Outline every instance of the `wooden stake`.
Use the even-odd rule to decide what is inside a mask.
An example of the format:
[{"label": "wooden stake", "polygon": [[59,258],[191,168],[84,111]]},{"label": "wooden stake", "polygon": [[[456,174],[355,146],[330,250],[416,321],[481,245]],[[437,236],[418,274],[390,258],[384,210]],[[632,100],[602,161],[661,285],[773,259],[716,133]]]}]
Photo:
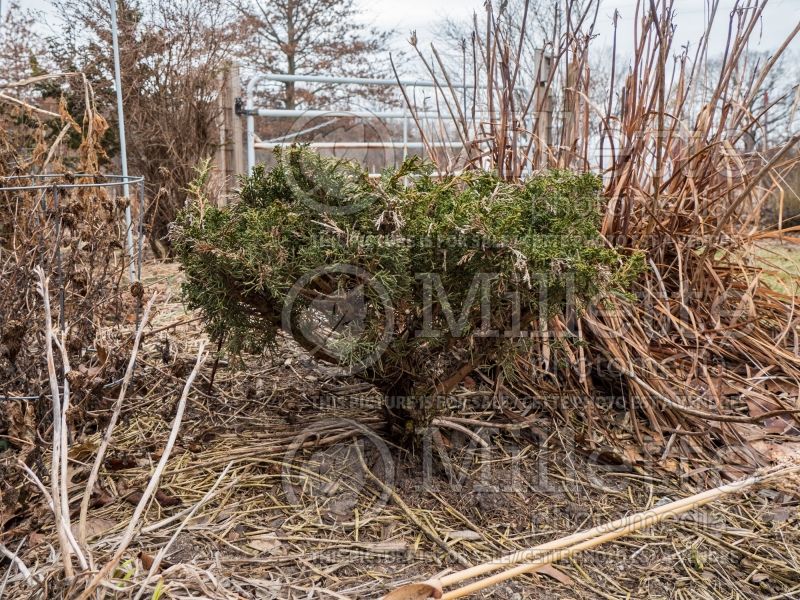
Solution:
[{"label": "wooden stake", "polygon": [[[622,518],[585,531],[576,533],[545,544],[509,554],[490,562],[424,582],[403,586],[386,595],[383,600],[415,600],[425,597],[439,598],[449,600],[462,597],[522,574],[533,572],[548,564],[571,557],[580,552],[656,524],[670,517],[684,513],[709,503],[723,496],[740,491],[778,476],[783,476],[797,472],[800,468],[796,463],[766,470],[751,477],[717,487],[659,507]],[[524,561],[531,561],[448,592],[443,592],[442,588]]]}]

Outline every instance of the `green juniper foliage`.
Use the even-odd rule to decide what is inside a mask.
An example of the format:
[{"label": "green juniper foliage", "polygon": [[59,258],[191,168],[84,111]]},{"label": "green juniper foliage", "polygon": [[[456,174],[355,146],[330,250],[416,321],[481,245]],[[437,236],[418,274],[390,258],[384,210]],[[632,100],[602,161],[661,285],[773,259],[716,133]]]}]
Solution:
[{"label": "green juniper foliage", "polygon": [[277,166],[268,171],[262,165],[242,181],[238,202],[227,208],[210,207],[200,195],[184,209],[173,228],[173,242],[187,275],[183,291],[189,305],[202,311],[213,339],[223,336],[235,352],[261,350],[270,346],[281,328],[319,359],[342,366],[374,382],[388,394],[429,393],[462,365],[500,364],[532,342],[526,332],[537,331],[539,321],[574,308],[579,313],[604,294],[624,292],[643,267],[641,255],[624,256],[603,243],[599,235],[599,179],[593,175],[554,170],[520,182],[506,182],[490,171],[468,171],[456,176],[434,177],[432,166],[414,157],[374,181],[356,164],[319,155],[303,146],[275,150]]}]

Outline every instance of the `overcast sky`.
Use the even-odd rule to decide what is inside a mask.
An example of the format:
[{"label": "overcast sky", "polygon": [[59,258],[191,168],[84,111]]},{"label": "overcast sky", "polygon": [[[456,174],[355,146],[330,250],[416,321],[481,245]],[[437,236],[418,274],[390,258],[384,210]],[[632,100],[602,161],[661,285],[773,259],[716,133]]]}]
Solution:
[{"label": "overcast sky", "polygon": [[[426,48],[433,39],[436,26],[447,17],[459,20],[470,20],[474,11],[483,12],[484,0],[355,0],[361,8],[361,20],[382,29],[393,29],[398,33],[393,43],[395,48],[408,48],[407,39],[411,30],[416,30],[420,44]],[[774,50],[800,21],[800,0],[769,0],[763,15],[761,30],[754,35],[752,50]],[[633,46],[633,17],[637,0],[602,0],[597,25],[598,38],[595,43],[600,46],[611,46],[612,20],[615,9],[619,10],[621,18],[619,26],[618,45],[621,55],[631,54]],[[676,32],[675,47],[676,51],[686,42],[696,43],[704,29],[707,0],[675,0]],[[728,15],[735,2],[731,0],[722,0],[710,41],[710,55],[721,53],[724,47],[727,34]],[[51,2],[47,0],[19,0],[21,6],[47,11]],[[790,47],[793,53],[800,56],[800,38],[796,38]],[[6,6],[11,0],[0,0],[0,5]]]},{"label": "overcast sky", "polygon": [[[433,38],[435,24],[448,16],[457,19],[470,19],[474,11],[483,12],[483,0],[360,0],[365,21],[386,29],[396,29],[399,35],[395,45],[404,46],[410,30],[417,30],[418,39],[427,46]],[[764,12],[762,29],[754,39],[760,41],[753,49],[773,50],[780,44],[800,20],[800,0],[770,0]],[[637,0],[602,0],[597,25],[599,36],[596,43],[611,46],[612,20],[615,9],[619,10],[621,17],[618,36],[618,47],[622,53],[631,54],[633,46],[633,18]],[[697,42],[704,30],[706,0],[676,0],[676,49],[688,41]],[[724,47],[727,34],[728,16],[735,0],[721,0],[710,42],[711,55],[720,53]],[[792,45],[792,51],[800,50],[800,39],[795,39]]]}]

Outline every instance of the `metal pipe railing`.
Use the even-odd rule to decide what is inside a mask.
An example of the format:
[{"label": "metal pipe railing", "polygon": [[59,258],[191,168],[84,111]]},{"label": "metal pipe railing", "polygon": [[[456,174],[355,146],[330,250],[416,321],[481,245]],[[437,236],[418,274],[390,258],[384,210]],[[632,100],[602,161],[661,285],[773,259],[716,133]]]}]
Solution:
[{"label": "metal pipe railing", "polygon": [[[314,117],[349,117],[372,118],[395,119],[404,119],[410,116],[408,112],[398,111],[342,110],[298,109],[273,109],[259,108],[252,111],[253,116],[285,118]],[[419,118],[436,118],[441,117],[442,113],[434,111],[415,112]],[[483,115],[488,113],[479,113]]]},{"label": "metal pipe railing", "polygon": [[[264,81],[322,83],[357,85],[419,87],[445,87],[441,82],[421,80],[376,79],[368,78],[279,74],[261,73],[253,76],[247,84],[244,110],[239,110],[238,115],[246,115],[247,172],[251,173],[255,163],[255,148],[263,148],[255,138],[255,116],[268,117],[286,117],[290,118],[326,116],[395,119],[404,119],[403,136],[407,149],[409,111],[405,110],[401,112],[395,111],[342,111],[275,109],[256,108],[254,95],[256,87]],[[471,83],[457,83],[446,86],[465,90],[476,86]],[[441,116],[439,112],[423,112],[416,115],[421,118],[437,118]]]},{"label": "metal pipe railing", "polygon": [[[446,148],[461,147],[463,143],[454,141],[444,142],[431,142],[427,144],[420,142],[394,142],[390,141],[386,142],[381,141],[357,142],[338,141],[336,142],[311,142],[307,144],[312,148],[329,149],[341,148],[345,149],[349,148],[356,149],[388,148],[400,148],[423,149],[427,147],[437,147]],[[258,142],[253,145],[258,149],[271,149],[275,147],[289,147],[295,144],[292,142]]]},{"label": "metal pipe railing", "polygon": [[[121,168],[123,177],[127,179],[128,173],[125,122],[123,104],[123,97],[121,83],[121,74],[116,7],[117,0],[109,0],[112,35],[112,47],[114,63],[114,76],[117,110]],[[132,216],[129,203],[125,210],[125,218],[127,234],[126,245],[130,261],[129,278],[130,283],[136,282],[136,274],[133,267],[134,251],[134,246],[132,230]],[[127,180],[123,180],[123,194],[129,197],[129,188]]]},{"label": "metal pipe railing", "polygon": [[7,181],[28,180],[52,178],[63,178],[67,176],[71,178],[91,178],[104,177],[112,181],[88,183],[60,183],[55,184],[59,189],[86,188],[95,188],[99,186],[108,187],[115,187],[124,186],[132,184],[144,184],[144,176],[113,175],[103,174],[68,173],[51,173],[47,174],[9,176],[0,176],[0,192],[51,189],[54,184],[50,183],[34,185],[29,185],[7,186],[3,184]]}]

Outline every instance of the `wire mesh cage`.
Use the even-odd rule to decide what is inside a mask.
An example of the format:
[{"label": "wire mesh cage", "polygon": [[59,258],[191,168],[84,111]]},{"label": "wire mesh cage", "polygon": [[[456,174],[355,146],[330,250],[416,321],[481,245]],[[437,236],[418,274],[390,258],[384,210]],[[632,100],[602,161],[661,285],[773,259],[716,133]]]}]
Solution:
[{"label": "wire mesh cage", "polygon": [[145,197],[143,177],[100,174],[69,173],[0,177],[0,399],[28,397],[38,387],[42,373],[42,315],[35,274],[36,267],[41,267],[51,279],[54,315],[71,357],[79,361],[100,330],[138,319],[143,291],[141,285],[144,231]]}]

